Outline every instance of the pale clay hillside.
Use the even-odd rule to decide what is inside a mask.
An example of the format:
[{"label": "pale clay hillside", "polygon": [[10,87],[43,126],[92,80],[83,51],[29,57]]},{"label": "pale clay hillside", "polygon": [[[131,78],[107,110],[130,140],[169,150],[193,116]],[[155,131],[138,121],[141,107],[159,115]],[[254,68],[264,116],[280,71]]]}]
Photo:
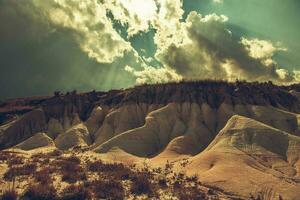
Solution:
[{"label": "pale clay hillside", "polygon": [[[159,169],[166,170],[166,164],[172,165],[172,173],[175,173],[175,179],[180,179],[177,175],[183,172],[187,182],[191,176],[200,181],[198,192],[187,189],[190,196],[178,196],[173,186],[177,184],[167,177],[166,189],[159,185],[155,195],[137,194],[130,189],[130,181],[121,181],[124,188],[124,199],[229,199],[300,200],[300,85],[284,86],[277,86],[270,83],[254,83],[238,82],[232,83],[209,81],[202,82],[189,82],[139,86],[135,88],[105,92],[93,92],[82,94],[71,93],[67,95],[57,94],[53,97],[45,97],[11,100],[1,103],[0,146],[3,154],[0,160],[0,176],[4,177],[10,167],[36,162],[36,172],[56,161],[59,157],[64,158],[75,156],[79,159],[80,170],[90,169],[90,162],[99,160],[106,163],[118,162],[123,164],[134,171],[151,171],[156,175],[150,180],[154,183],[160,176]],[[0,187],[3,193],[14,185],[20,195],[25,192],[27,184],[35,184],[34,173],[24,173],[10,180],[1,179]],[[54,171],[53,185],[60,192],[71,184],[63,181]],[[23,163],[11,163],[5,153],[23,157]],[[59,150],[60,153],[58,157],[50,157],[47,163],[42,157]],[[100,176],[86,171],[87,180]],[[79,179],[72,184],[81,185],[85,180]],[[199,198],[192,195],[203,193]],[[106,199],[117,199],[122,197],[108,198]]]}]

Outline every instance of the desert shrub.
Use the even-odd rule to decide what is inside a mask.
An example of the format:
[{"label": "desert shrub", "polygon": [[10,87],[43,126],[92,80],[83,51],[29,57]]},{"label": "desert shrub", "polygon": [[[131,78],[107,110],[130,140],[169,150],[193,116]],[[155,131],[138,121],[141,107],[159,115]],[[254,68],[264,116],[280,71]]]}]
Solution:
[{"label": "desert shrub", "polygon": [[103,162],[101,161],[96,161],[92,162],[88,162],[87,164],[87,168],[88,170],[93,172],[97,172],[101,171],[101,170],[103,167]]},{"label": "desert shrub", "polygon": [[112,177],[116,179],[119,179],[126,180],[133,176],[133,171],[128,168],[128,167],[121,163],[103,163],[103,162],[99,160],[100,161],[88,162],[87,165],[87,169],[92,172],[94,172],[103,173],[100,175],[108,177]]},{"label": "desert shrub", "polygon": [[143,173],[139,173],[132,181],[131,186],[131,190],[130,188],[131,193],[138,195],[145,194],[152,194],[154,192],[154,188],[150,180],[148,175]]},{"label": "desert shrub", "polygon": [[63,190],[63,196],[59,199],[64,200],[87,200],[91,199],[91,194],[90,190],[89,190],[81,185],[71,185],[67,187]]},{"label": "desert shrub", "polygon": [[25,165],[13,167],[11,167],[5,172],[4,177],[5,180],[10,181],[14,178],[13,177],[19,176],[26,175],[34,174],[36,170],[37,166],[36,164],[25,164]]},{"label": "desert shrub", "polygon": [[71,171],[73,172],[63,171],[62,174],[62,181],[70,183],[75,183],[80,180],[87,180],[87,177],[85,172],[79,172]]},{"label": "desert shrub", "polygon": [[104,199],[119,200],[123,200],[125,197],[125,192],[123,187],[120,181],[118,181],[111,179],[113,180],[98,180],[91,182],[89,187],[91,188],[97,200],[98,199]]},{"label": "desert shrub", "polygon": [[119,163],[105,163],[99,160],[99,161],[92,162],[88,163],[88,169],[91,171],[96,172],[100,172],[115,171],[122,170],[126,167],[123,164]]},{"label": "desert shrub", "polygon": [[187,176],[186,179],[187,182],[191,182],[196,184],[200,184],[199,179],[198,181],[198,176],[197,175],[193,175],[191,176]]},{"label": "desert shrub", "polygon": [[200,190],[196,187],[182,187],[182,189],[181,190],[176,192],[176,196],[177,196],[179,200],[204,200],[208,199],[206,195]]},{"label": "desert shrub", "polygon": [[18,196],[17,192],[14,190],[7,190],[9,191],[5,191],[0,197],[0,200],[17,200]]},{"label": "desert shrub", "polygon": [[62,155],[62,151],[56,149],[54,150],[53,151],[46,154],[44,155],[47,157],[57,157]]},{"label": "desert shrub", "polygon": [[31,185],[25,190],[23,195],[22,197],[26,199],[35,200],[54,200],[58,199],[57,192],[53,185],[43,184],[38,184],[34,185]]},{"label": "desert shrub", "polygon": [[8,152],[4,151],[0,151],[0,162],[7,162],[12,155]]},{"label": "desert shrub", "polygon": [[159,177],[158,180],[158,185],[162,188],[168,187],[167,186],[167,179],[164,177]]},{"label": "desert shrub", "polygon": [[173,169],[174,165],[173,163],[169,163],[169,161],[167,161],[166,165],[165,163],[164,172],[165,177],[166,176],[172,173],[173,173]]},{"label": "desert shrub", "polygon": [[79,158],[72,156],[71,157],[65,158],[62,160],[57,161],[56,160],[55,165],[59,166],[59,171],[61,172],[62,176],[62,181],[64,181],[70,183],[74,183],[78,181],[79,180],[86,180],[87,178],[86,174],[84,170],[80,165],[80,161]]},{"label": "desert shrub", "polygon": [[52,183],[52,179],[50,175],[51,174],[54,172],[52,167],[51,169],[49,166],[49,168],[45,168],[38,171],[33,175],[35,180],[38,182],[40,182],[42,184],[50,184]]},{"label": "desert shrub", "polygon": [[47,154],[41,153],[38,153],[31,155],[31,159],[42,159],[42,158],[46,157]]},{"label": "desert shrub", "polygon": [[63,159],[66,161],[71,162],[78,165],[79,163],[80,165],[80,161],[81,162],[79,158],[73,155],[65,158]]},{"label": "desert shrub", "polygon": [[24,163],[24,161],[23,157],[22,157],[15,155],[14,156],[12,153],[10,157],[7,161],[9,167],[17,165],[20,165]]},{"label": "desert shrub", "polygon": [[50,163],[50,158],[45,158],[39,161],[39,163],[43,165],[46,165]]}]

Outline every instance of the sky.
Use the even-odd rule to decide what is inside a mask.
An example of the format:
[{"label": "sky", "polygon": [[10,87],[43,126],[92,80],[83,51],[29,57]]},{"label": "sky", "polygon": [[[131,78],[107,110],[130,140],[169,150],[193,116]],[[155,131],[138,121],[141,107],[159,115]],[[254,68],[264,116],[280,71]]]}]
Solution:
[{"label": "sky", "polygon": [[42,95],[51,95],[56,90],[64,92],[73,90],[82,91],[119,89],[146,83],[162,83],[171,81],[209,79],[260,81],[272,81],[278,84],[298,83],[300,79],[300,44],[299,39],[300,33],[299,18],[300,0],[242,0],[202,0],[45,0],[0,0],[0,99]]}]

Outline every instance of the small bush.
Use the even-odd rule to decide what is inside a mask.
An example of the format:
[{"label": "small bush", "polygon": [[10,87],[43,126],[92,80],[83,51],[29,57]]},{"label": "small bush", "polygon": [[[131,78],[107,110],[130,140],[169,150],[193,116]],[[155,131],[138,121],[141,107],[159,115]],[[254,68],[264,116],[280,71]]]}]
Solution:
[{"label": "small bush", "polygon": [[69,171],[63,171],[62,174],[62,181],[70,183],[75,183],[80,180],[82,181],[83,180],[87,180],[87,177],[85,172],[80,171],[80,172],[73,171],[67,172]]},{"label": "small bush", "polygon": [[74,156],[71,156],[66,158],[63,160],[70,162],[71,162],[78,165],[78,163],[79,165],[81,161],[78,157]]},{"label": "small bush", "polygon": [[46,154],[44,155],[47,157],[58,157],[62,155],[62,151],[56,149],[54,150],[53,151]]},{"label": "small bush", "polygon": [[167,179],[163,177],[160,177],[158,180],[158,185],[162,188],[168,187],[167,186]]},{"label": "small bush", "polygon": [[179,200],[206,200],[208,199],[205,194],[198,189],[199,188],[193,187],[186,187],[188,188],[183,188],[179,191],[177,192],[177,196]]},{"label": "small bush", "polygon": [[8,152],[4,151],[0,151],[0,162],[7,162],[12,155]]},{"label": "small bush", "polygon": [[61,172],[62,176],[62,181],[64,181],[70,183],[74,183],[78,181],[79,180],[86,180],[87,178],[86,174],[84,170],[80,165],[80,159],[76,157],[72,156],[71,157],[65,158],[62,160],[60,160],[55,162],[55,165],[59,166],[59,171]]},{"label": "small bush", "polygon": [[59,199],[64,200],[87,200],[91,199],[91,192],[87,189],[81,185],[77,186],[78,185],[70,185],[70,186],[64,189],[62,193],[63,193],[63,196]]},{"label": "small bush", "polygon": [[34,174],[36,170],[37,166],[36,164],[26,164],[22,166],[12,167],[7,170],[4,175],[4,179],[8,181],[11,181],[13,178],[14,177],[18,176]]},{"label": "small bush", "polygon": [[125,192],[121,182],[114,180],[97,180],[90,183],[90,189],[91,187],[96,199],[104,199],[119,200],[123,200],[125,197]]},{"label": "small bush", "polygon": [[0,200],[17,200],[18,195],[15,190],[9,190],[7,191],[6,191],[1,195]]},{"label": "small bush", "polygon": [[122,170],[126,167],[122,164],[120,163],[104,163],[101,161],[94,161],[96,162],[92,162],[88,163],[88,169],[91,171],[96,172],[100,172],[117,171]]},{"label": "small bush", "polygon": [[35,180],[41,183],[42,184],[50,184],[52,183],[52,179],[50,175],[50,174],[54,172],[50,170],[52,169],[50,168],[45,168],[41,170],[36,172],[34,175]]},{"label": "small bush", "polygon": [[131,176],[133,176],[133,174],[132,170],[131,170],[123,164],[121,163],[104,163],[101,161],[96,161],[94,162],[89,162],[87,165],[87,169],[92,172],[95,172],[102,173],[101,175],[109,177],[112,177],[116,179],[120,179],[125,180],[130,179]]},{"label": "small bush", "polygon": [[191,182],[197,184],[199,184],[198,176],[196,175],[191,175],[193,176],[188,176],[186,177],[186,181]]},{"label": "small bush", "polygon": [[23,198],[26,198],[32,200],[56,200],[57,198],[57,192],[53,185],[42,184],[39,184],[35,185],[30,185],[25,191],[23,195]]},{"label": "small bush", "polygon": [[138,174],[133,180],[131,184],[131,192],[134,194],[138,195],[145,194],[149,194],[153,193],[153,187],[150,181],[148,176],[144,174]]},{"label": "small bush", "polygon": [[24,161],[23,157],[18,156],[14,155],[10,155],[12,156],[8,159],[7,163],[8,161],[8,166],[11,167],[11,166],[20,165],[24,163]]}]

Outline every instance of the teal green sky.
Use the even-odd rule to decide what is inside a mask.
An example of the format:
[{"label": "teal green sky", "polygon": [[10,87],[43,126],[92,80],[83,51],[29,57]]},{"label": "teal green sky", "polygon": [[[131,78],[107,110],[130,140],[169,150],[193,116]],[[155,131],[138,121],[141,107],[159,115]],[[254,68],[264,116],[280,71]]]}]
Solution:
[{"label": "teal green sky", "polygon": [[[68,1],[40,0],[0,0],[0,99],[39,95],[50,95],[56,90],[64,91],[77,90],[81,91],[100,90],[106,90],[130,87],[136,84],[162,82],[185,79],[220,78],[234,78],[238,76],[249,81],[255,80],[258,75],[263,74],[260,80],[270,80],[290,82],[297,82],[300,78],[300,21],[300,0],[224,0],[218,3],[211,0],[144,0],[144,4],[135,0],[122,0],[82,1],[72,0]],[[287,51],[275,50],[267,57],[259,58],[253,58],[241,43],[241,37],[247,38],[250,43],[255,39],[273,44],[275,48],[285,48]],[[206,21],[202,18],[213,13],[228,17],[227,21],[219,17],[212,17]],[[185,43],[180,40],[184,37],[179,30],[185,30],[192,43]],[[168,13],[161,18],[156,18],[163,9]],[[275,63],[268,66],[263,62],[270,58]],[[229,61],[233,63],[229,70],[223,65]],[[288,74],[285,78],[280,78],[279,71]],[[154,13],[149,12],[151,5]],[[194,10],[198,15],[190,14]],[[185,28],[189,22],[191,27]],[[125,15],[119,16],[120,11]],[[239,75],[231,73],[237,71]],[[110,2],[116,2],[113,6]],[[184,14],[180,14],[182,8]]]},{"label": "teal green sky", "polygon": [[186,16],[190,11],[194,10],[203,14],[208,14],[212,12],[219,14],[223,14],[229,17],[229,25],[235,34],[239,34],[241,36],[246,36],[269,40],[276,42],[281,42],[283,46],[287,48],[288,52],[280,52],[276,57],[276,59],[280,64],[285,66],[290,69],[300,69],[300,59],[299,55],[300,49],[300,11],[299,13],[300,5],[300,0],[294,0],[248,0],[243,1],[235,0],[224,0],[224,2],[220,4],[216,4],[209,0],[193,0],[189,1],[187,0],[183,2]]}]

